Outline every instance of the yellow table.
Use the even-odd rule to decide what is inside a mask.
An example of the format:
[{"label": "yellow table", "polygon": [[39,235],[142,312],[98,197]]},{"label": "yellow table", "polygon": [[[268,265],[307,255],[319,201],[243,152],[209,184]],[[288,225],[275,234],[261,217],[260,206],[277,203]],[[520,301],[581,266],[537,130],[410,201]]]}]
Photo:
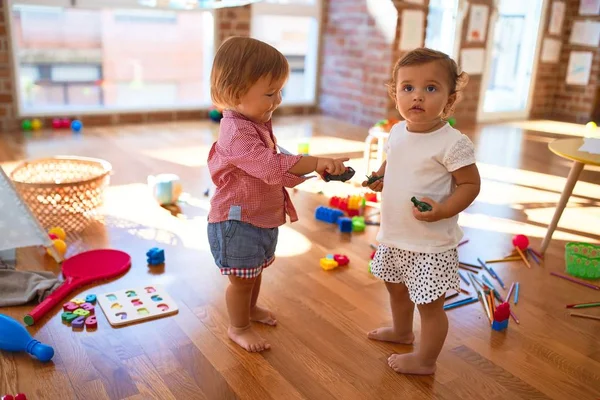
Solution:
[{"label": "yellow table", "polygon": [[582,138],[572,138],[570,139],[560,139],[549,143],[549,149],[554,153],[566,159],[572,160],[573,163],[554,215],[542,244],[541,249],[542,255],[546,250],[566,205],[571,195],[575,185],[585,164],[595,165],[600,166],[600,154],[593,154],[577,150],[582,146],[584,142]]}]

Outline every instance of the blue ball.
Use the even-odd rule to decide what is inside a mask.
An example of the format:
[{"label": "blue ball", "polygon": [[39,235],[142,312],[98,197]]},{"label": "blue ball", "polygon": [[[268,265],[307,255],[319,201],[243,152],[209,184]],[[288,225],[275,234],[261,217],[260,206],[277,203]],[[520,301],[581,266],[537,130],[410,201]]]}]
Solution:
[{"label": "blue ball", "polygon": [[76,119],[71,122],[71,130],[74,132],[80,132],[83,127],[83,125],[81,121]]}]

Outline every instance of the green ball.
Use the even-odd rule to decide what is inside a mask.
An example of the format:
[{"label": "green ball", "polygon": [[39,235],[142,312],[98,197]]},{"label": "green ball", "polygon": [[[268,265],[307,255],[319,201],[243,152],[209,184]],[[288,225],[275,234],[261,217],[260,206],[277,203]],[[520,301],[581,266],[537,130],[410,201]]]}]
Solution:
[{"label": "green ball", "polygon": [[212,121],[217,122],[219,122],[222,118],[222,113],[217,109],[211,109],[209,112],[209,117]]},{"label": "green ball", "polygon": [[21,125],[23,130],[27,131],[32,130],[32,124],[31,120],[27,119],[26,119],[22,121],[22,125]]},{"label": "green ball", "polygon": [[448,122],[451,127],[454,127],[456,124],[456,119],[453,117],[452,117],[448,119]]}]

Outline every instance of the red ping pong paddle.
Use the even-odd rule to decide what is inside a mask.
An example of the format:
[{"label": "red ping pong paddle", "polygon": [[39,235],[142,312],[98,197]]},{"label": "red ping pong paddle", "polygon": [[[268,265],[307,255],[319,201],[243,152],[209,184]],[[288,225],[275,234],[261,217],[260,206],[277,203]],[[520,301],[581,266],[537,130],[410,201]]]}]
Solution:
[{"label": "red ping pong paddle", "polygon": [[97,281],[113,278],[126,272],[131,267],[131,257],[126,253],[118,250],[108,249],[98,249],[84,252],[76,255],[64,261],[62,268],[62,273],[65,279],[62,285],[29,313],[24,318],[24,322],[30,326],[41,319],[44,315],[63,300],[68,295],[75,290],[84,285]]}]

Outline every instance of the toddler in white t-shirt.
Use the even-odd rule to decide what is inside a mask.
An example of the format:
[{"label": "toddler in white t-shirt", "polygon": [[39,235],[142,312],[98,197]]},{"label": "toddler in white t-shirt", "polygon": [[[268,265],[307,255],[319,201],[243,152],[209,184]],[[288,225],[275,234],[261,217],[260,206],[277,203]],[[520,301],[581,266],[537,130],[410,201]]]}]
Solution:
[{"label": "toddler in white t-shirt", "polygon": [[[457,64],[446,54],[421,47],[408,53],[395,64],[389,90],[398,110],[404,120],[392,127],[386,148],[387,159],[372,176],[384,177],[372,183],[362,182],[375,191],[382,191],[381,214],[381,227],[377,238],[380,243],[371,266],[372,274],[383,280],[389,293],[393,320],[392,326],[379,328],[367,334],[370,339],[407,344],[414,342],[413,325],[414,305],[418,307],[421,318],[421,336],[419,349],[412,353],[391,355],[387,362],[396,372],[408,374],[431,374],[435,372],[436,362],[445,341],[448,329],[448,321],[443,307],[447,289],[459,289],[457,246],[463,234],[457,223],[458,215],[474,201],[480,191],[480,177],[475,161],[473,144],[467,137],[449,125],[445,118],[452,114],[459,93],[468,81],[468,75],[458,72]],[[410,199],[414,198],[431,206],[430,211],[420,211]]]}]

